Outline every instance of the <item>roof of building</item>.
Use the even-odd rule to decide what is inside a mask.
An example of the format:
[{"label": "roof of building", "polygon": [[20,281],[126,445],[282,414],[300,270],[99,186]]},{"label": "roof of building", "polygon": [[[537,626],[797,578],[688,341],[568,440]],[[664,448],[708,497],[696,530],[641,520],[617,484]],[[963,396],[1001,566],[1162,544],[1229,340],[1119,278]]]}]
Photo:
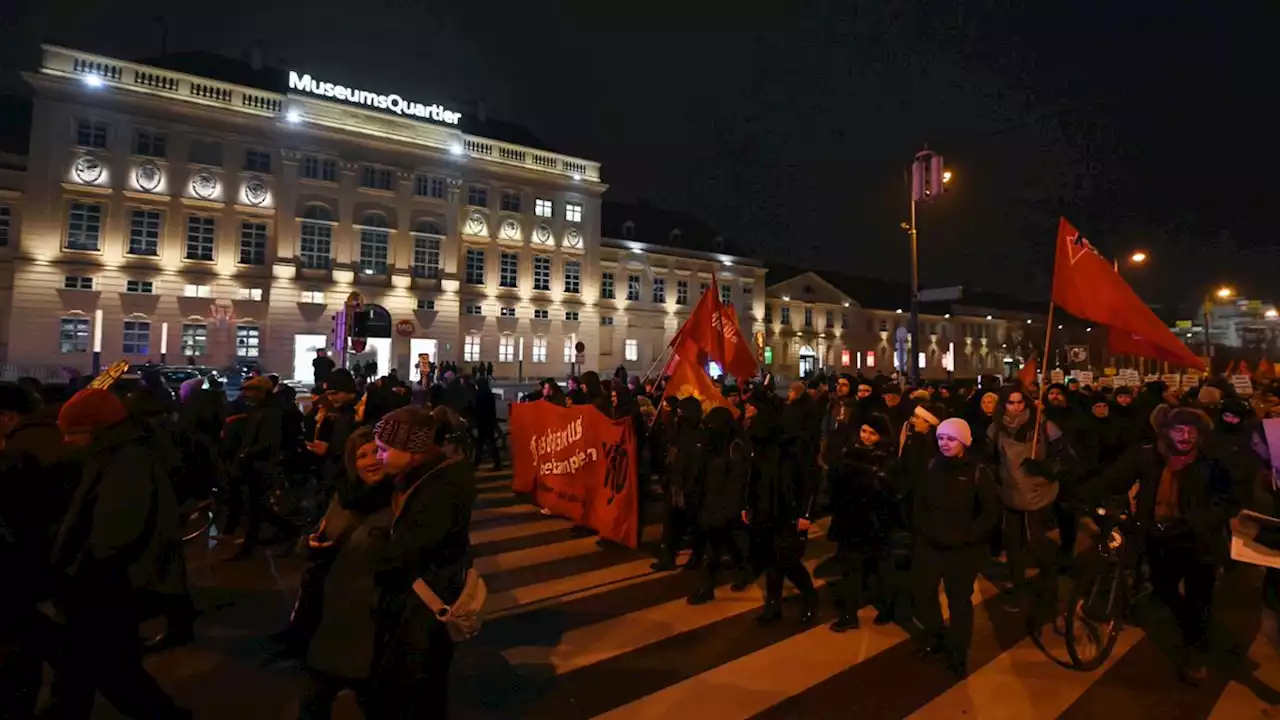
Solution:
[{"label": "roof of building", "polygon": [[[136,60],[142,64],[283,94],[289,94],[287,70],[254,62],[248,59],[239,59],[204,51],[189,51]],[[460,128],[464,133],[550,152],[559,152],[527,128],[511,122],[492,117],[483,106],[460,105],[463,111]]]},{"label": "roof of building", "polygon": [[[881,278],[849,275],[832,271],[773,264],[769,268],[767,280],[770,286],[786,281],[804,273],[813,272],[865,308],[880,309],[907,309],[911,296],[909,283]],[[953,301],[933,301],[920,303],[920,312],[939,315],[949,313],[971,315],[1010,312],[1022,315],[1043,315],[1047,309],[1046,303],[1033,302],[964,285],[961,298]]]},{"label": "roof of building", "polygon": [[717,231],[702,219],[688,213],[660,208],[642,200],[636,203],[606,201],[602,203],[601,216],[601,237],[639,242],[646,244],[711,253],[734,254],[732,245]]}]

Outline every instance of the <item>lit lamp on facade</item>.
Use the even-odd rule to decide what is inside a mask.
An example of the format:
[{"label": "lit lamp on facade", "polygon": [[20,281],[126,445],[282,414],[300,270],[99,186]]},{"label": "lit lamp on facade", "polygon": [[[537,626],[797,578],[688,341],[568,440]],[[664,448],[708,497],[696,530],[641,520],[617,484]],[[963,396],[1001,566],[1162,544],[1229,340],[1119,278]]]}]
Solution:
[{"label": "lit lamp on facade", "polygon": [[163,364],[167,362],[167,350],[169,330],[169,323],[164,321],[161,325],[161,344],[160,348],[161,362]]},{"label": "lit lamp on facade", "polygon": [[102,336],[103,314],[103,310],[97,308],[94,312],[92,348],[92,370],[94,375],[100,374],[101,369]]}]

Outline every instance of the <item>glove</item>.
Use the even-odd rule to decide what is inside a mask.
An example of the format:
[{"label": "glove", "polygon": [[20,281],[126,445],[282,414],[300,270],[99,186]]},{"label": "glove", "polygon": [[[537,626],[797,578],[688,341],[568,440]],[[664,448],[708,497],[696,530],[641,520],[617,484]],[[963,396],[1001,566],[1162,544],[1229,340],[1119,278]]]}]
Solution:
[{"label": "glove", "polygon": [[1031,458],[1023,459],[1021,466],[1024,472],[1031,476],[1043,477],[1051,479],[1052,472],[1048,464],[1044,461]]}]

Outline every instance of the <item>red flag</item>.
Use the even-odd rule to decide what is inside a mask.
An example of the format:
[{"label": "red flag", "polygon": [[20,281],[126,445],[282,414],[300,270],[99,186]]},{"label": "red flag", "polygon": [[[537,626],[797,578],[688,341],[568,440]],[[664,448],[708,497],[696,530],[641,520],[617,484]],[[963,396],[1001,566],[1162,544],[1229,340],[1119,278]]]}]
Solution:
[{"label": "red flag", "polygon": [[1037,372],[1037,361],[1035,353],[1033,352],[1018,373],[1018,378],[1024,391],[1030,391],[1035,384]]},{"label": "red flag", "polygon": [[681,326],[669,345],[682,357],[692,359],[704,367],[706,360],[716,361],[728,373],[739,379],[754,377],[758,369],[755,357],[755,352],[743,335],[732,312],[721,304],[714,287],[709,287],[686,322]]},{"label": "red flag", "polygon": [[739,413],[716,388],[704,369],[681,355],[676,361],[665,391],[664,398],[668,396],[680,399],[692,396],[701,402],[704,414],[712,408],[718,406],[728,408],[735,416]]},{"label": "red flag", "polygon": [[1053,302],[1068,313],[1113,328],[1111,341],[1126,349],[1118,351],[1114,344],[1110,349],[1117,354],[1134,354],[1167,361],[1173,364],[1203,370],[1204,365],[1141,300],[1115,270],[1066,219],[1062,217],[1058,232],[1052,298]]}]

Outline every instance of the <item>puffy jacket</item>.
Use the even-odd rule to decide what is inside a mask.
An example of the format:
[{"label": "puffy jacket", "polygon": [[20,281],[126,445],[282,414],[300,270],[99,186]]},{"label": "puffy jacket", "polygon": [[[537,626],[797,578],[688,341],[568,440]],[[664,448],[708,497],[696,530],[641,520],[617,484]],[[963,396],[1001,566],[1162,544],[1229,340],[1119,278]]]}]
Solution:
[{"label": "puffy jacket", "polygon": [[999,522],[1001,506],[992,471],[974,459],[966,458],[955,459],[938,456],[930,464],[919,480],[913,496],[914,508],[912,515],[916,532],[922,539],[939,548],[944,548],[987,543],[991,532]]}]

